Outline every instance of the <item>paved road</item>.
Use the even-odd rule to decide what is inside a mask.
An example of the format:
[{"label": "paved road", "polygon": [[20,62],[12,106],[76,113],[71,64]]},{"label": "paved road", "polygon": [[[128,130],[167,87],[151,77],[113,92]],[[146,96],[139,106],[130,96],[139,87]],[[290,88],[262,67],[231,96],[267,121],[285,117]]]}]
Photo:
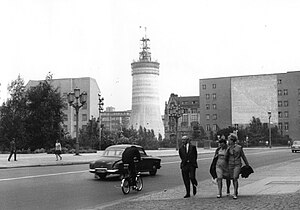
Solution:
[{"label": "paved road", "polygon": [[[149,195],[162,189],[165,189],[180,200],[183,194],[181,185],[182,181],[179,172],[179,156],[163,157],[163,169],[158,171],[158,176],[153,178],[149,176],[144,177],[146,187],[141,193],[137,194],[132,193],[128,196],[123,196],[119,187],[119,181],[116,179],[110,179],[106,181],[95,181],[90,173],[87,172],[87,165],[71,165],[63,167],[58,166],[2,169],[0,175],[0,191],[2,196],[1,205],[5,209],[71,209],[84,208],[88,209],[94,206],[96,208],[106,206],[110,201],[131,198],[138,196]],[[297,157],[286,150],[247,150],[248,157],[249,161],[258,166],[271,164],[289,159],[293,159]],[[199,155],[199,161],[198,180],[204,182],[210,177],[207,170],[213,154],[211,153]],[[78,158],[73,156],[69,158]],[[21,158],[19,163],[23,162]],[[214,188],[213,194],[216,194]],[[9,181],[4,179],[10,179]]]}]

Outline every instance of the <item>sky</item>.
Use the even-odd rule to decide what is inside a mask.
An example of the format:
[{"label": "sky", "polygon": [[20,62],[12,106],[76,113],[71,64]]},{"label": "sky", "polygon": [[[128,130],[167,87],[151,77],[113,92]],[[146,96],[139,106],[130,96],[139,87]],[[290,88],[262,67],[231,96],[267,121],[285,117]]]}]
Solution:
[{"label": "sky", "polygon": [[157,60],[160,64],[159,84],[161,113],[163,113],[164,105],[172,92],[181,96],[194,96],[199,95],[199,79],[234,76],[280,73],[300,70],[300,29],[299,25],[300,15],[300,1],[295,0],[148,0],[0,0],[0,66],[1,74],[0,79],[1,87],[0,91],[1,103],[9,97],[7,86],[20,75],[26,83],[30,80],[43,80],[50,71],[54,79],[65,78],[91,77],[96,79],[104,100],[104,107],[111,106],[115,107],[118,111],[131,109],[132,84],[131,67],[132,61],[138,59],[141,45],[140,40],[146,33],[150,41],[150,50],[152,54],[152,60]]}]

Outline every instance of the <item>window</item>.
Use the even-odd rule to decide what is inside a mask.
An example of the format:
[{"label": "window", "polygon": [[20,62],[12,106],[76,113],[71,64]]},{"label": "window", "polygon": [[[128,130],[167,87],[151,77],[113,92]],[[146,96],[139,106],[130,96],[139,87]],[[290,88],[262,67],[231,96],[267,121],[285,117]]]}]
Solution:
[{"label": "window", "polygon": [[278,84],[282,84],[282,80],[280,79],[278,79]]},{"label": "window", "polygon": [[290,123],[286,122],[285,121],[284,126],[285,131],[288,131],[289,129],[289,124]]},{"label": "window", "polygon": [[288,107],[288,101],[284,101],[284,107]]},{"label": "window", "polygon": [[216,93],[213,93],[212,96],[212,97],[215,101],[216,97]]},{"label": "window", "polygon": [[212,104],[212,107],[215,111],[217,109],[217,105],[216,104]]},{"label": "window", "polygon": [[213,120],[217,120],[217,114],[213,114]]},{"label": "window", "polygon": [[281,96],[282,94],[282,90],[278,90],[278,96]]},{"label": "window", "polygon": [[87,121],[87,114],[82,114],[82,121]]},{"label": "window", "polygon": [[278,107],[282,107],[282,101],[278,101]]},{"label": "window", "polygon": [[210,104],[206,104],[206,110],[209,110],[210,108]]},{"label": "window", "polygon": [[192,114],[191,117],[191,121],[198,121],[198,115],[196,114]]},{"label": "window", "polygon": [[210,131],[211,129],[210,130],[210,125],[208,123],[206,126],[206,131]]},{"label": "window", "polygon": [[282,130],[282,123],[280,123],[282,122],[278,123],[278,126],[279,130]]},{"label": "window", "polygon": [[206,120],[210,120],[210,115],[208,113],[206,116]]},{"label": "window", "polygon": [[206,99],[210,99],[210,94],[206,94]]},{"label": "window", "polygon": [[286,89],[284,89],[283,95],[288,95],[288,90]]},{"label": "window", "polygon": [[73,120],[76,121],[76,114],[74,114]]},{"label": "window", "polygon": [[183,113],[186,114],[188,113],[188,109],[184,108],[186,109],[183,109]]},{"label": "window", "polygon": [[284,117],[287,118],[289,117],[288,111],[285,111],[284,113]]},{"label": "window", "polygon": [[213,124],[213,131],[217,131],[217,124]]},{"label": "window", "polygon": [[194,109],[191,109],[191,113],[197,113],[197,109],[196,108],[192,108]]},{"label": "window", "polygon": [[282,112],[278,112],[278,117],[281,118],[282,118]]},{"label": "window", "polygon": [[83,103],[82,109],[87,109],[87,103],[85,103],[84,105]]},{"label": "window", "polygon": [[195,101],[192,101],[192,104],[197,104],[199,102]]},{"label": "window", "polygon": [[63,114],[63,121],[68,121],[68,115],[67,114]]},{"label": "window", "polygon": [[216,84],[212,84],[212,88],[215,89],[216,89]]},{"label": "window", "polygon": [[183,114],[182,117],[182,122],[188,122],[188,115],[187,114]]},{"label": "window", "polygon": [[204,83],[202,86],[203,91],[205,88],[206,90],[206,85]]}]

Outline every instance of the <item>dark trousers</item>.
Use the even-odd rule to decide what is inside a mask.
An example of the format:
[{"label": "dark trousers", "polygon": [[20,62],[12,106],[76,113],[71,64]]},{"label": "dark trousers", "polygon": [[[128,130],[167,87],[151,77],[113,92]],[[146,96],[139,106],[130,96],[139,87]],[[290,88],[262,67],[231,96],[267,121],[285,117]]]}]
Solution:
[{"label": "dark trousers", "polygon": [[14,159],[16,162],[16,150],[11,150],[8,160],[9,162],[11,158],[14,153]]},{"label": "dark trousers", "polygon": [[190,183],[193,183],[191,184],[196,186],[198,185],[197,181],[195,177],[196,171],[196,167],[193,166],[189,164],[188,164],[182,168],[182,176],[186,190],[186,194],[189,195],[190,195]]}]

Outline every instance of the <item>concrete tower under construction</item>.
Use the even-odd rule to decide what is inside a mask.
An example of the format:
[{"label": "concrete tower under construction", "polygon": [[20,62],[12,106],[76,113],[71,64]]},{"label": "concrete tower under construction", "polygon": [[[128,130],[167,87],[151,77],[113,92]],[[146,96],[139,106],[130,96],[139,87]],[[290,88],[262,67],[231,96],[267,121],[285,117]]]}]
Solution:
[{"label": "concrete tower under construction", "polygon": [[132,108],[130,120],[130,125],[134,128],[138,130],[140,126],[147,129],[151,130],[152,128],[157,138],[159,133],[160,133],[164,139],[164,129],[162,119],[160,112],[159,99],[159,85],[158,81],[159,75],[159,63],[155,61],[151,61],[151,54],[149,44],[150,40],[146,36],[141,39],[142,46],[139,55],[139,60],[131,63],[132,73]]}]

